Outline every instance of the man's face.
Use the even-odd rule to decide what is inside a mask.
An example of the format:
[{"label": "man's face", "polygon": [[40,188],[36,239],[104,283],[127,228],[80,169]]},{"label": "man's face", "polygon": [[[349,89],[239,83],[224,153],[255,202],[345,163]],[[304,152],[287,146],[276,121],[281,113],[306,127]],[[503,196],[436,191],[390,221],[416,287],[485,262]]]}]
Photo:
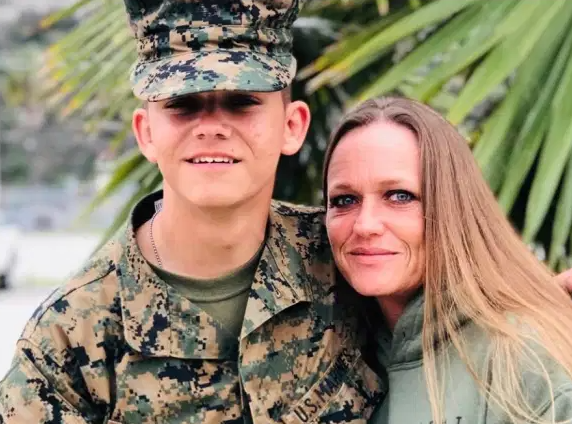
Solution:
[{"label": "man's face", "polygon": [[133,127],[143,154],[152,162],[157,163],[164,179],[164,188],[198,207],[229,207],[259,196],[271,197],[278,160],[281,154],[293,154],[298,151],[305,137],[309,121],[309,112],[306,105],[300,102],[285,102],[282,93],[230,92],[212,92],[181,97],[148,104],[148,108],[137,110],[134,115]]}]

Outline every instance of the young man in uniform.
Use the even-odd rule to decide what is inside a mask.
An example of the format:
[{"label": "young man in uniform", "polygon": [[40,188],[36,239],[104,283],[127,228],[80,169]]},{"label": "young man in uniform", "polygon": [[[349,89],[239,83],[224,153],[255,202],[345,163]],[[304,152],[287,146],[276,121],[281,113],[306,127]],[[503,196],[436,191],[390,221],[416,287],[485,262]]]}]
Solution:
[{"label": "young man in uniform", "polygon": [[291,54],[291,28],[302,2],[297,0],[191,1],[125,0],[131,25],[138,41],[139,60],[133,72],[134,93],[147,104],[133,114],[133,127],[140,149],[149,161],[157,164],[165,181],[163,191],[146,197],[135,207],[124,234],[104,246],[69,283],[57,291],[36,311],[19,340],[12,368],[0,385],[0,423],[127,423],[364,423],[382,392],[382,382],[361,357],[358,332],[351,308],[340,301],[321,210],[271,201],[277,163],[281,154],[296,154],[306,135],[311,115],[306,104],[289,99],[288,90],[297,66]]}]

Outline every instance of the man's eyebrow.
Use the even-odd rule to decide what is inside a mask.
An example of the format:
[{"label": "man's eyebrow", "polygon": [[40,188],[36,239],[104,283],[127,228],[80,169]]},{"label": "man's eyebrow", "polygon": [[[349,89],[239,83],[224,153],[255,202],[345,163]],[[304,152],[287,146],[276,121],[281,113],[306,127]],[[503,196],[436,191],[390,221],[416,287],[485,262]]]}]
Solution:
[{"label": "man's eyebrow", "polygon": [[198,96],[183,96],[172,99],[165,103],[165,108],[176,107],[192,106],[196,107],[205,103],[204,99]]}]

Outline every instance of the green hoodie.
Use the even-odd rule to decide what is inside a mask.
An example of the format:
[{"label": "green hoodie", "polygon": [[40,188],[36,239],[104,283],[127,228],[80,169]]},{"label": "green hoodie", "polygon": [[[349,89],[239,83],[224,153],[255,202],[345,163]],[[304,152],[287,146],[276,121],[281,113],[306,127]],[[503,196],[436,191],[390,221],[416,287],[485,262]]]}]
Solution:
[{"label": "green hoodie", "polygon": [[[392,334],[386,330],[380,330],[377,339],[377,355],[380,362],[387,370],[389,382],[389,393],[369,421],[370,424],[433,424],[432,416],[423,367],[422,336],[424,297],[422,291],[411,301],[398,321]],[[448,345],[449,362],[445,382],[443,424],[506,424],[511,423],[510,419],[491,402],[487,403],[485,397],[455,349]],[[555,403],[553,409],[549,388],[543,376],[528,370],[523,373],[522,381],[528,402],[542,417],[545,422],[552,420],[552,412],[555,412],[555,422],[572,419],[572,382],[565,373],[555,362],[544,355],[542,364],[547,368],[555,395]],[[486,336],[477,326],[467,322],[462,329],[472,363],[479,376],[489,376],[494,379],[494,375],[490,376],[487,357],[488,345]]]}]

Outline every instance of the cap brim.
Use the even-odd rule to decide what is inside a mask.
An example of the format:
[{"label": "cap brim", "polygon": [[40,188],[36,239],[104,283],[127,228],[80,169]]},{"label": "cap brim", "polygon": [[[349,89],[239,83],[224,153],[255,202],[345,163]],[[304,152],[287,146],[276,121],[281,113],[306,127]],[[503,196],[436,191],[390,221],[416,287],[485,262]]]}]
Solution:
[{"label": "cap brim", "polygon": [[140,99],[150,101],[158,101],[180,96],[197,93],[222,90],[235,91],[270,92],[282,90],[292,83],[296,70],[296,61],[291,55],[277,56],[272,56],[250,51],[237,51],[218,50],[214,51],[192,52],[169,57],[165,59],[152,62],[145,62],[136,64],[131,76],[134,94]]}]

